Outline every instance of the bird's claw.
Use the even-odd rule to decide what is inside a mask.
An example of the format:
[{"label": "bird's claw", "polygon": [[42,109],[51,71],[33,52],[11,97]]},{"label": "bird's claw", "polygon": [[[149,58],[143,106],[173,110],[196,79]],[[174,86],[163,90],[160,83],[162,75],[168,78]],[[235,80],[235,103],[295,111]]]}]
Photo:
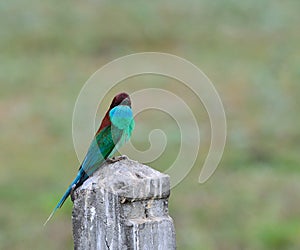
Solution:
[{"label": "bird's claw", "polygon": [[71,189],[70,194],[72,202],[74,202],[75,199],[74,194],[74,193],[76,186],[74,183]]},{"label": "bird's claw", "polygon": [[106,161],[109,165],[110,164],[117,162],[121,160],[127,159],[127,156],[123,155],[121,156],[109,158],[106,159]]}]

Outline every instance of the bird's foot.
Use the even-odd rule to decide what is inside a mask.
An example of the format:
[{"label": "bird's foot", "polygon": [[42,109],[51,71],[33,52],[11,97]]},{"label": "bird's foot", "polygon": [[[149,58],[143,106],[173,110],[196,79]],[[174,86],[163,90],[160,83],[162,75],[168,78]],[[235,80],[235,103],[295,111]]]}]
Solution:
[{"label": "bird's foot", "polygon": [[73,203],[75,199],[74,194],[74,193],[76,186],[74,183],[71,189],[70,194],[70,196]]},{"label": "bird's foot", "polygon": [[121,160],[123,160],[127,159],[127,156],[126,155],[122,155],[122,156],[113,157],[111,158],[107,158],[106,161],[109,165],[110,164],[117,162]]}]

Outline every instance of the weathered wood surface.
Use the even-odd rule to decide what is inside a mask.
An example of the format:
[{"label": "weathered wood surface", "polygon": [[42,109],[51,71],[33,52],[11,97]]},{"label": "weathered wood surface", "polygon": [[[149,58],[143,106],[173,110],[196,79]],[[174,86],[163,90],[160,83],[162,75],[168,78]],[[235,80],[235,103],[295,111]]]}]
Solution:
[{"label": "weathered wood surface", "polygon": [[72,216],[73,224],[74,249],[79,250],[95,249],[102,250],[110,249],[114,250],[137,249],[145,250],[149,249],[168,250],[176,249],[174,224],[171,218],[168,214],[168,198],[170,194],[170,183],[169,176],[161,173],[149,167],[124,157],[124,159],[111,164],[105,164],[79,188],[73,194],[74,204]]}]

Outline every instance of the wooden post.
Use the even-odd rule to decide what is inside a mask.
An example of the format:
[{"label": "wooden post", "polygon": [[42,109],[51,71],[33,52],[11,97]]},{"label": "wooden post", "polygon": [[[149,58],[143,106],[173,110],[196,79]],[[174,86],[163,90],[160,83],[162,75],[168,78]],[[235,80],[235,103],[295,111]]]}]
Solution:
[{"label": "wooden post", "polygon": [[170,250],[176,249],[174,225],[172,219],[168,214],[168,198],[170,194],[170,185],[169,176],[161,173],[149,167],[129,159],[125,156],[121,160],[111,164],[106,163],[79,188],[73,194],[74,204],[72,216],[73,226],[74,248],[76,250],[98,249],[105,250],[107,249],[116,250],[138,249],[143,250],[149,249]]}]

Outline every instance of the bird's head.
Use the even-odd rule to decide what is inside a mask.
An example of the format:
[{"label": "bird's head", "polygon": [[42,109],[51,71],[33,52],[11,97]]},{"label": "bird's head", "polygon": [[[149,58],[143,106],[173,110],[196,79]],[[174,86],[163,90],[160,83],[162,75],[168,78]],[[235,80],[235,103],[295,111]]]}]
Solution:
[{"label": "bird's head", "polygon": [[131,102],[130,98],[128,94],[123,92],[124,93],[121,93],[115,96],[110,106],[110,109],[114,108],[114,107],[119,105],[123,105],[131,107]]}]

